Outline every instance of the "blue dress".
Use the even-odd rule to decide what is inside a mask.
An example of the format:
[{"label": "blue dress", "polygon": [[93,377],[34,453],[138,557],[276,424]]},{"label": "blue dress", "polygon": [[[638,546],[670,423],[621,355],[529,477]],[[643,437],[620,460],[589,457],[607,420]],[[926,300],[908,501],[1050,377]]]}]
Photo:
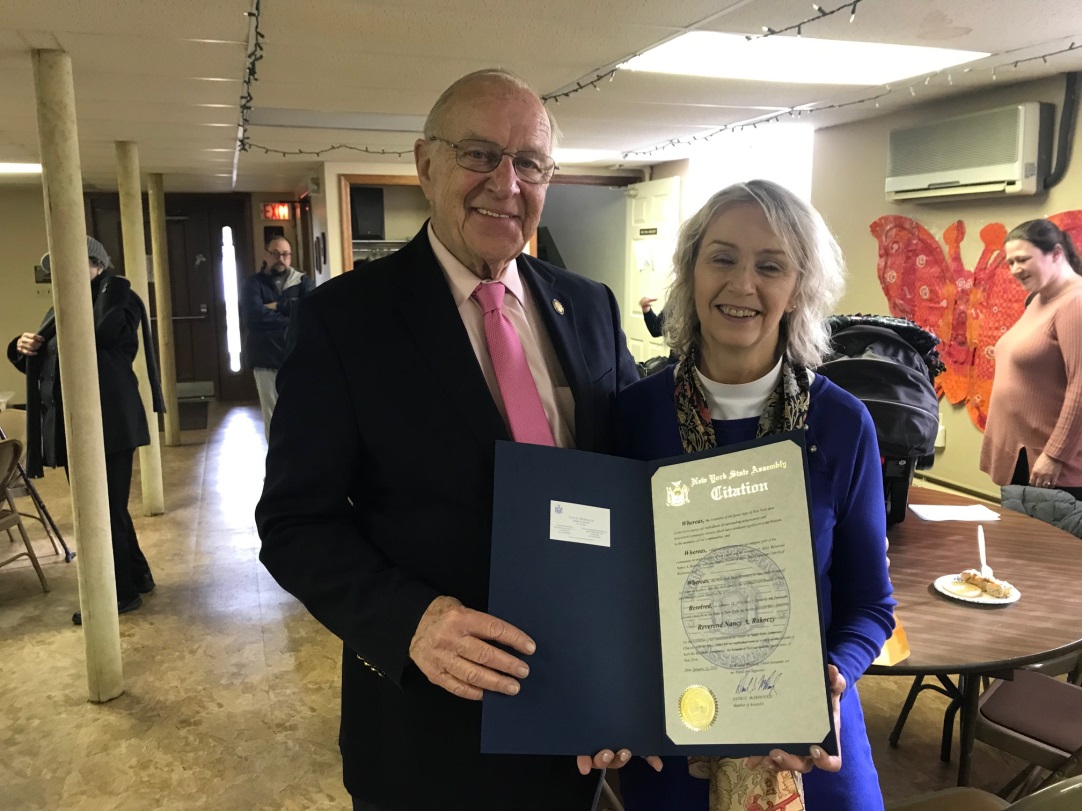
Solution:
[{"label": "blue dress", "polygon": [[[856,684],[893,630],[893,600],[885,556],[886,527],[882,473],[874,424],[862,403],[820,375],[812,381],[806,434],[812,499],[813,531],[826,631],[827,657],[846,679],[847,688],[840,702],[842,769],[834,774],[815,769],[803,778],[809,811],[878,811],[884,807],[868,740]],[[622,455],[645,460],[679,456],[683,451],[675,417],[673,366],[633,384],[619,395],[617,407]],[[686,758],[666,758],[663,772],[657,774],[638,757],[619,772],[626,811],[705,811],[708,806],[708,781],[689,776]],[[757,418],[714,422],[718,446],[755,438]]]}]

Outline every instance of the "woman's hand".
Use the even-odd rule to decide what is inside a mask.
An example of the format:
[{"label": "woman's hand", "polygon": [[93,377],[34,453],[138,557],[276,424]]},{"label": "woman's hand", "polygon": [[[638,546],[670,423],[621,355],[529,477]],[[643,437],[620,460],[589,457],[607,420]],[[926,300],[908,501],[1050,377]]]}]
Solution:
[{"label": "woman's hand", "polygon": [[31,356],[35,356],[44,342],[44,338],[40,335],[33,333],[23,333],[17,340],[16,347],[18,352],[24,355]]},{"label": "woman's hand", "polygon": [[[593,769],[620,769],[630,761],[632,754],[629,749],[621,749],[615,752],[610,749],[604,749],[592,757],[583,755],[576,758],[578,770],[583,775],[587,775]],[[644,758],[655,771],[660,772],[662,768],[662,762],[659,756],[648,756]]]},{"label": "woman's hand", "polygon": [[840,745],[841,733],[840,710],[840,698],[846,687],[845,679],[834,664],[828,664],[828,670],[832,694],[832,707],[836,737],[839,744],[839,755],[830,755],[817,745],[811,746],[809,756],[802,757],[779,750],[772,750],[768,756],[749,757],[746,762],[749,769],[764,767],[770,768],[775,771],[791,771],[807,773],[816,768],[835,773],[841,769],[842,761]]},{"label": "woman's hand", "polygon": [[639,302],[639,306],[644,314],[651,311],[652,307],[650,305],[658,299],[649,297],[642,297]]},{"label": "woman's hand", "polygon": [[1029,482],[1031,486],[1050,488],[1055,488],[1062,468],[1062,463],[1042,452],[1030,470],[1030,478]]}]

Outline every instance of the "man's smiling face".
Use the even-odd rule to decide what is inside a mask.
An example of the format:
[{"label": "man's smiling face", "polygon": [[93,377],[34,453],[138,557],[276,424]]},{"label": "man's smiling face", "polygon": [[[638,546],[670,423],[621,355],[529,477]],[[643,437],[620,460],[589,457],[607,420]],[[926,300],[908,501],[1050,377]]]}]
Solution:
[{"label": "man's smiling face", "polygon": [[[481,278],[499,278],[510,262],[519,254],[537,229],[548,185],[523,182],[515,173],[511,159],[505,157],[495,169],[484,174],[457,166],[454,149],[439,141],[424,141],[417,144],[415,152],[420,183],[432,208],[432,226],[437,237],[460,262]],[[513,154],[525,150],[549,154],[552,140],[547,113],[534,94],[501,80],[483,79],[461,89],[441,118],[436,135],[456,143],[463,138],[491,141]]]}]

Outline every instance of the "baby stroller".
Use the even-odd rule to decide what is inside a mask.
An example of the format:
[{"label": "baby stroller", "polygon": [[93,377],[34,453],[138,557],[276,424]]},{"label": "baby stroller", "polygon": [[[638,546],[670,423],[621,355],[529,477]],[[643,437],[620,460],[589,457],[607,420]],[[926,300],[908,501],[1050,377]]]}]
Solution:
[{"label": "baby stroller", "polygon": [[933,381],[944,368],[936,348],[940,340],[932,333],[907,320],[890,316],[833,316],[828,322],[832,337],[832,351],[816,371],[855,396],[865,404],[875,424],[883,470],[884,492],[888,526],[904,520],[914,470],[931,468],[934,458],[934,443],[938,429],[938,400]]}]

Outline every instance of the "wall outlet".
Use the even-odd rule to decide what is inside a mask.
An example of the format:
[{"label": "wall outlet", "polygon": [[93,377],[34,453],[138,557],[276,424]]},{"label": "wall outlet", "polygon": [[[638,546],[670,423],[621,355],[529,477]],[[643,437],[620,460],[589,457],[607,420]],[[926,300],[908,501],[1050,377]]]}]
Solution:
[{"label": "wall outlet", "polygon": [[51,285],[42,285],[40,284],[35,286],[35,295],[38,297],[51,299],[52,297]]}]

